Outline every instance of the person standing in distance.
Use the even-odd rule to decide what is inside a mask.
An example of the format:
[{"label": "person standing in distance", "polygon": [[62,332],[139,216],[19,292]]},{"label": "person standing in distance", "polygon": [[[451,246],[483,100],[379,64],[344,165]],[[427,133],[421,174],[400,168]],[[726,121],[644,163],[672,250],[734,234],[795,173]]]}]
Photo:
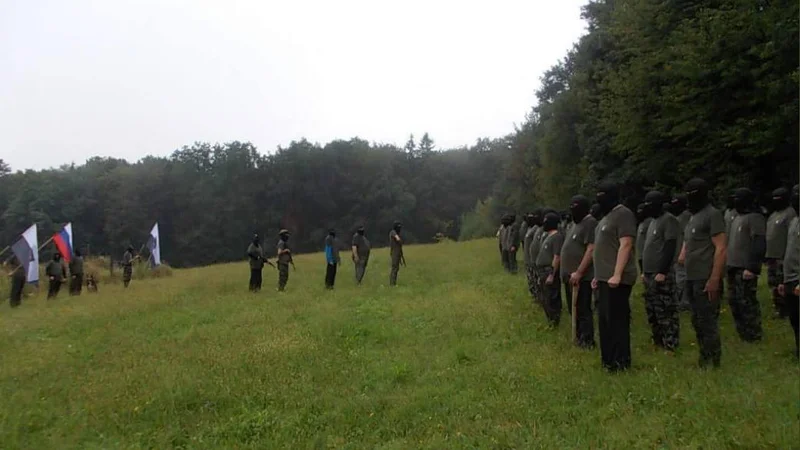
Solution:
[{"label": "person standing in distance", "polygon": [[686,283],[685,288],[692,310],[692,324],[695,330],[700,353],[699,360],[700,367],[705,368],[711,365],[719,368],[721,361],[721,343],[718,323],[720,308],[721,281],[726,259],[726,245],[725,222],[722,213],[710,204],[708,184],[703,179],[693,178],[686,185],[687,206],[692,215],[684,231],[684,243],[678,260],[686,269]]},{"label": "person standing in distance", "polygon": [[653,219],[645,210],[646,207],[644,202],[637,205],[636,218],[638,223],[636,240],[635,242],[636,256],[640,273],[643,273],[642,264],[645,240],[646,240],[648,228]]},{"label": "person standing in distance", "polygon": [[365,236],[365,230],[364,226],[359,226],[353,236],[352,243],[352,257],[355,267],[355,275],[356,283],[360,285],[364,277],[370,254],[371,248],[369,240]]},{"label": "person standing in distance", "polygon": [[[800,359],[800,244],[800,220],[796,215],[790,222],[787,234],[786,248],[783,258],[783,282],[778,287],[779,293],[784,297],[787,314],[794,332],[795,344],[795,357]],[[791,201],[795,210],[800,211],[800,187],[796,185],[793,187]]]},{"label": "person standing in distance", "polygon": [[663,211],[664,195],[658,191],[651,191],[645,196],[644,212],[652,219],[644,236],[642,263],[642,268],[645,291],[644,295],[646,311],[652,334],[652,340],[655,345],[671,352],[677,349],[679,341],[679,315],[677,299],[674,292],[675,278],[673,269],[678,256],[677,239],[680,234],[678,220],[671,214]]},{"label": "person standing in distance", "polygon": [[135,259],[134,254],[134,247],[129,245],[123,255],[122,263],[123,269],[123,283],[125,288],[129,287],[132,277],[132,266]]},{"label": "person standing in distance", "polygon": [[53,256],[52,260],[48,263],[45,269],[45,272],[49,280],[49,285],[47,299],[55,298],[58,294],[62,283],[66,278],[66,269],[62,262],[60,253],[56,252]]},{"label": "person standing in distance", "polygon": [[520,244],[520,239],[519,226],[516,222],[516,214],[511,214],[509,218],[510,223],[507,234],[507,238],[508,268],[509,273],[516,274],[518,270],[517,251]]},{"label": "person standing in distance", "polygon": [[620,203],[619,187],[615,183],[605,182],[598,187],[596,197],[604,217],[598,224],[595,233],[595,243],[593,258],[595,275],[591,286],[598,291],[597,302],[602,365],[610,372],[616,372],[628,369],[631,365],[630,328],[631,315],[629,302],[632,289],[637,277],[636,263],[633,256],[637,228],[635,215],[632,211]]},{"label": "person standing in distance", "polygon": [[26,266],[15,257],[14,259],[15,264],[10,267],[11,271],[9,275],[11,279],[10,306],[13,308],[20,306],[22,300],[26,278]]},{"label": "person standing in distance", "polygon": [[777,188],[772,193],[772,205],[773,211],[767,220],[766,233],[767,247],[765,256],[767,268],[768,284],[772,291],[775,318],[784,318],[788,315],[785,307],[784,296],[779,294],[777,286],[783,282],[783,257],[785,252],[789,226],[793,218],[797,216],[797,212],[790,205],[790,192],[784,188]]},{"label": "person standing in distance", "polygon": [[253,238],[247,249],[247,254],[249,258],[250,277],[249,280],[249,290],[252,292],[259,292],[262,285],[262,271],[264,263],[263,250],[260,244],[260,239],[258,234],[256,233]]},{"label": "person standing in distance", "polygon": [[761,313],[757,295],[757,284],[766,249],[766,225],[764,216],[755,208],[753,192],[747,188],[739,188],[734,191],[734,205],[737,213],[731,225],[727,249],[727,272],[730,308],[734,318],[737,331],[741,339],[747,342],[761,341],[762,335]]},{"label": "person standing in distance", "polygon": [[84,260],[80,250],[76,249],[71,260],[68,265],[70,274],[69,295],[74,296],[80,295],[82,291],[84,272]]},{"label": "person standing in distance", "polygon": [[541,289],[543,296],[542,306],[551,328],[557,328],[560,322],[562,306],[560,277],[561,251],[563,244],[563,236],[559,231],[560,215],[551,212],[545,215],[543,223],[544,236],[536,261],[541,277]]},{"label": "person standing in distance", "polygon": [[534,285],[535,261],[531,260],[530,248],[537,230],[534,213],[529,213],[525,216],[526,230],[523,240],[523,252],[528,290],[532,298],[534,298],[536,290]]},{"label": "person standing in distance", "polygon": [[339,249],[336,240],[336,234],[335,229],[331,228],[328,233],[328,235],[325,240],[325,247],[326,263],[327,261],[325,283],[326,289],[332,290],[334,287],[337,270],[340,260]]},{"label": "person standing in distance", "polygon": [[574,223],[568,230],[561,252],[561,277],[563,281],[566,298],[571,302],[573,290],[577,288],[576,321],[576,345],[582,348],[595,348],[592,303],[592,295],[591,282],[593,270],[592,259],[597,221],[590,213],[589,199],[582,195],[577,195],[572,197],[570,205],[570,215]]},{"label": "person standing in distance", "polygon": [[403,241],[401,237],[402,224],[398,221],[394,221],[393,228],[389,233],[391,268],[389,282],[389,286],[396,286],[397,282],[397,277],[399,270],[401,264],[405,265],[405,261],[403,253]]},{"label": "person standing in distance", "polygon": [[278,274],[278,292],[284,292],[289,278],[289,266],[292,262],[292,254],[289,242],[290,232],[284,228],[279,231],[279,240],[277,244]]}]

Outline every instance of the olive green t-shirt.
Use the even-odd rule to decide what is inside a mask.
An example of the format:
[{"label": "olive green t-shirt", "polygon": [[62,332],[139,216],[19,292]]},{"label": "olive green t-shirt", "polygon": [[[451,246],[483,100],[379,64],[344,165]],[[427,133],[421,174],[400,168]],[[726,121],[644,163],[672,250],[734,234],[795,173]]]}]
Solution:
[{"label": "olive green t-shirt", "polygon": [[508,226],[506,231],[504,249],[509,251],[513,248],[516,250],[519,246],[520,237],[519,230],[519,226],[515,223]]},{"label": "olive green t-shirt", "polygon": [[728,239],[727,254],[727,259],[726,266],[733,268],[747,268],[751,266],[750,261],[750,256],[753,239],[757,236],[765,236],[766,232],[766,226],[764,217],[759,213],[751,212],[753,213],[741,214],[736,216],[731,225],[730,235]]},{"label": "olive green t-shirt", "polygon": [[538,231],[538,226],[535,225],[527,228],[523,241],[524,261],[526,265],[531,265],[536,261],[531,259],[531,255],[530,250],[533,244],[533,240]]},{"label": "olive green t-shirt", "polygon": [[289,253],[279,253],[278,261],[281,264],[289,264],[292,259],[291,253],[291,249],[287,241],[283,241],[282,239],[277,242],[277,247],[278,253],[282,250],[289,250]]},{"label": "olive green t-shirt", "polygon": [[529,255],[529,261],[535,265],[537,260],[538,254],[540,250],[541,245],[544,234],[543,228],[540,226],[535,226],[534,228],[535,230],[529,247],[525,250]]},{"label": "olive green t-shirt", "polygon": [[60,279],[63,275],[64,269],[61,262],[57,262],[52,259],[47,265],[45,270],[47,277],[55,277]]},{"label": "olive green t-shirt", "polygon": [[[562,277],[568,277],[578,269],[588,246],[595,243],[595,228],[597,224],[597,220],[591,215],[587,215],[583,220],[573,226],[565,236],[561,252],[561,266],[560,270]],[[591,263],[587,268],[586,272],[581,281],[591,281],[593,274]]]},{"label": "olive green t-shirt", "polygon": [[688,281],[703,281],[708,279],[711,274],[715,249],[712,241],[713,237],[725,232],[725,223],[721,212],[709,204],[701,210],[691,216],[684,231],[684,243],[686,247],[685,266]]},{"label": "olive green t-shirt", "polygon": [[537,256],[536,265],[539,266],[552,266],[554,256],[560,255],[563,242],[563,234],[557,230],[555,233],[551,234],[545,233],[545,237],[543,238],[539,252]]},{"label": "olive green t-shirt", "polygon": [[69,263],[69,267],[70,275],[83,275],[84,271],[84,262],[83,257],[77,256],[73,256],[72,260]]},{"label": "olive green t-shirt", "polygon": [[[607,282],[614,274],[618,251],[620,247],[620,238],[629,237],[635,239],[637,230],[636,219],[634,213],[624,205],[617,205],[613,210],[603,217],[596,227],[595,234],[595,242],[593,258],[595,277],[598,281]],[[635,255],[631,254],[623,271],[621,284],[634,286],[637,276]]]},{"label": "olive green t-shirt", "polygon": [[398,242],[395,238],[399,234],[395,230],[391,230],[389,234],[390,246],[390,256],[393,258],[398,258],[403,255],[402,241]]},{"label": "olive green t-shirt", "polygon": [[767,248],[765,257],[769,259],[782,259],[786,248],[787,237],[789,225],[796,214],[792,207],[788,207],[781,211],[776,211],[771,214],[767,222],[766,235]]},{"label": "olive green t-shirt", "polygon": [[[661,269],[662,256],[664,253],[666,241],[675,240],[677,244],[678,235],[680,234],[678,220],[671,214],[665,213],[651,222],[645,235],[645,241],[643,245],[643,269],[644,273],[652,274],[659,273]],[[671,268],[677,258],[677,254],[673,249]]]},{"label": "olive green t-shirt", "polygon": [[256,270],[261,269],[263,266],[262,257],[263,259],[263,250],[261,246],[251,243],[248,247],[247,252],[249,259],[249,265],[251,269]]},{"label": "olive green t-shirt", "polygon": [[738,213],[735,209],[726,209],[723,216],[725,225],[725,231],[727,240],[730,238],[731,231],[731,227],[733,220],[737,217]]},{"label": "olive green t-shirt", "polygon": [[648,217],[639,224],[637,228],[637,232],[635,244],[636,253],[636,257],[639,261],[643,259],[645,241],[646,239],[648,230],[650,223],[652,223],[653,219],[652,217]]},{"label": "olive green t-shirt", "polygon": [[787,245],[783,259],[784,283],[794,282],[800,280],[800,219],[796,216],[790,223],[787,235]]},{"label": "olive green t-shirt", "polygon": [[370,243],[368,239],[363,235],[356,233],[353,237],[352,242],[352,246],[356,247],[356,253],[360,259],[365,259],[369,257],[371,249]]}]

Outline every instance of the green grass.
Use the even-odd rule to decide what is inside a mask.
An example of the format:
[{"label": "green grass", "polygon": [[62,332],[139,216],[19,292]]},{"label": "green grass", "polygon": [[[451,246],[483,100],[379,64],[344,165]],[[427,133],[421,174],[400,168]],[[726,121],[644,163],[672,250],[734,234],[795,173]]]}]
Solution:
[{"label": "green grass", "polygon": [[[379,448],[383,449],[440,448],[796,448],[800,442],[798,364],[792,359],[793,340],[788,322],[765,319],[765,341],[757,345],[741,343],[735,335],[729,309],[722,311],[723,365],[717,372],[696,369],[697,349],[687,313],[682,316],[682,343],[678,356],[671,357],[652,349],[640,294],[633,295],[633,370],[613,376],[601,370],[598,351],[581,351],[568,343],[569,320],[556,331],[546,331],[543,313],[530,305],[523,275],[514,277],[501,272],[494,239],[407,248],[408,268],[400,272],[400,287],[387,289],[388,261],[386,251],[375,251],[363,287],[355,287],[349,259],[341,267],[336,291],[323,290],[324,264],[322,255],[300,255],[285,294],[275,292],[276,272],[266,267],[264,292],[248,294],[246,262],[174,272],[173,277],[136,282],[127,291],[116,285],[100,285],[101,294],[46,302],[42,296],[28,298],[18,310],[0,306],[0,448]],[[763,316],[771,314],[766,290],[762,288]]]}]

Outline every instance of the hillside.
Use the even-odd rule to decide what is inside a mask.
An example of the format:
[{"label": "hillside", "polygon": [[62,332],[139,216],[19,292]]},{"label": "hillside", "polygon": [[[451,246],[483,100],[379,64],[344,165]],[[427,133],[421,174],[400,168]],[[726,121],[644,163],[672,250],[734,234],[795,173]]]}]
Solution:
[{"label": "hillside", "polygon": [[28,298],[18,310],[0,306],[0,440],[2,448],[386,448],[789,448],[800,443],[798,365],[792,358],[793,341],[788,323],[765,319],[765,341],[755,346],[738,342],[727,307],[722,310],[723,366],[718,372],[697,370],[695,338],[687,314],[682,315],[681,349],[675,358],[652,349],[640,294],[633,296],[633,371],[612,376],[601,370],[598,352],[582,351],[570,345],[568,319],[555,332],[546,330],[543,312],[531,306],[522,275],[514,277],[501,272],[494,240],[407,247],[408,268],[401,270],[398,288],[387,289],[388,256],[384,249],[374,253],[363,287],[354,286],[352,265],[346,257],[333,293],[323,290],[324,259],[320,254],[298,256],[285,294],[274,292],[277,273],[267,266],[264,292],[248,294],[246,262],[175,271],[172,277],[136,282],[126,291],[119,285],[101,285],[99,294],[46,302],[42,296]]}]

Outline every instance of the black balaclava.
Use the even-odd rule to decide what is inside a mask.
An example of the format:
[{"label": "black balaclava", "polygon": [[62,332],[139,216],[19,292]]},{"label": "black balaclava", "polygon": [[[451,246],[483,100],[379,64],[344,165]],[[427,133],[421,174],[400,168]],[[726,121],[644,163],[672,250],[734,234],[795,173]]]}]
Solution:
[{"label": "black balaclava", "polygon": [[598,221],[602,219],[603,215],[600,205],[597,203],[593,203],[590,209],[590,214]]},{"label": "black balaclava", "polygon": [[545,216],[543,222],[543,229],[547,232],[558,229],[559,221],[560,223],[560,218],[558,214],[553,212],[548,212]]},{"label": "black balaclava", "polygon": [[536,221],[535,216],[533,212],[529,213],[525,216],[525,221],[528,226],[528,227],[532,227],[536,225]]},{"label": "black balaclava", "polygon": [[727,197],[726,202],[726,209],[731,210],[735,209],[735,191],[731,191]]},{"label": "black balaclava", "polygon": [[74,252],[74,254],[76,257],[80,257],[82,256],[82,252],[78,249],[77,248]]},{"label": "black balaclava", "polygon": [[289,237],[289,233],[287,232],[285,232],[280,234],[280,239],[284,242],[288,241]]},{"label": "black balaclava", "polygon": [[131,252],[131,254],[134,250],[133,246],[129,246],[127,249],[127,251]]},{"label": "black balaclava", "polygon": [[61,254],[58,252],[56,252],[53,256],[53,260],[56,261],[60,261],[61,257]]},{"label": "black balaclava", "polygon": [[708,193],[709,189],[707,182],[700,178],[693,178],[685,186],[687,201],[687,206],[691,213],[696,213],[706,207],[709,203]]},{"label": "black balaclava", "polygon": [[775,189],[772,193],[772,207],[774,211],[782,211],[787,208],[790,204],[790,194],[788,190],[782,187],[781,188]]},{"label": "black balaclava", "polygon": [[257,246],[260,244],[260,238],[258,234],[256,232],[253,237],[252,243]]},{"label": "black balaclava", "polygon": [[641,223],[642,222],[649,216],[646,211],[646,207],[645,203],[640,203],[637,205],[636,214],[637,222]]},{"label": "black balaclava", "polygon": [[600,210],[603,215],[607,214],[615,207],[619,204],[619,188],[614,182],[603,182],[598,187],[596,196],[597,202],[600,206]]},{"label": "black balaclava", "polygon": [[795,185],[792,190],[791,201],[792,205],[794,208],[796,212],[800,213],[800,185]]},{"label": "black balaclava", "polygon": [[365,228],[363,226],[359,226],[356,231],[357,233],[358,234],[363,236],[365,233]]},{"label": "black balaclava", "polygon": [[748,188],[739,188],[734,191],[734,206],[738,214],[747,214],[753,210],[754,202],[754,195],[752,191]]},{"label": "black balaclava", "polygon": [[509,217],[509,224],[513,224],[512,225],[516,222],[516,216],[515,214],[511,214]]},{"label": "black balaclava", "polygon": [[569,210],[572,217],[573,222],[577,224],[581,222],[586,216],[590,211],[590,206],[588,198],[582,195],[576,195],[571,198]]},{"label": "black balaclava", "polygon": [[681,214],[686,210],[687,204],[687,198],[685,194],[678,194],[670,201],[670,211],[673,215],[677,216]]},{"label": "black balaclava", "polygon": [[402,223],[398,221],[397,221],[393,223],[393,228],[395,232],[400,233],[402,229]]},{"label": "black balaclava", "polygon": [[645,199],[644,206],[644,210],[646,217],[658,218],[663,214],[664,200],[664,196],[661,192],[657,191],[651,191],[646,194]]},{"label": "black balaclava", "polygon": [[538,208],[534,210],[532,214],[534,219],[534,225],[538,226],[542,226],[543,220],[543,212],[541,208]]},{"label": "black balaclava", "polygon": [[336,233],[335,229],[332,228],[328,230],[328,234],[333,237],[337,236],[336,235]]}]

